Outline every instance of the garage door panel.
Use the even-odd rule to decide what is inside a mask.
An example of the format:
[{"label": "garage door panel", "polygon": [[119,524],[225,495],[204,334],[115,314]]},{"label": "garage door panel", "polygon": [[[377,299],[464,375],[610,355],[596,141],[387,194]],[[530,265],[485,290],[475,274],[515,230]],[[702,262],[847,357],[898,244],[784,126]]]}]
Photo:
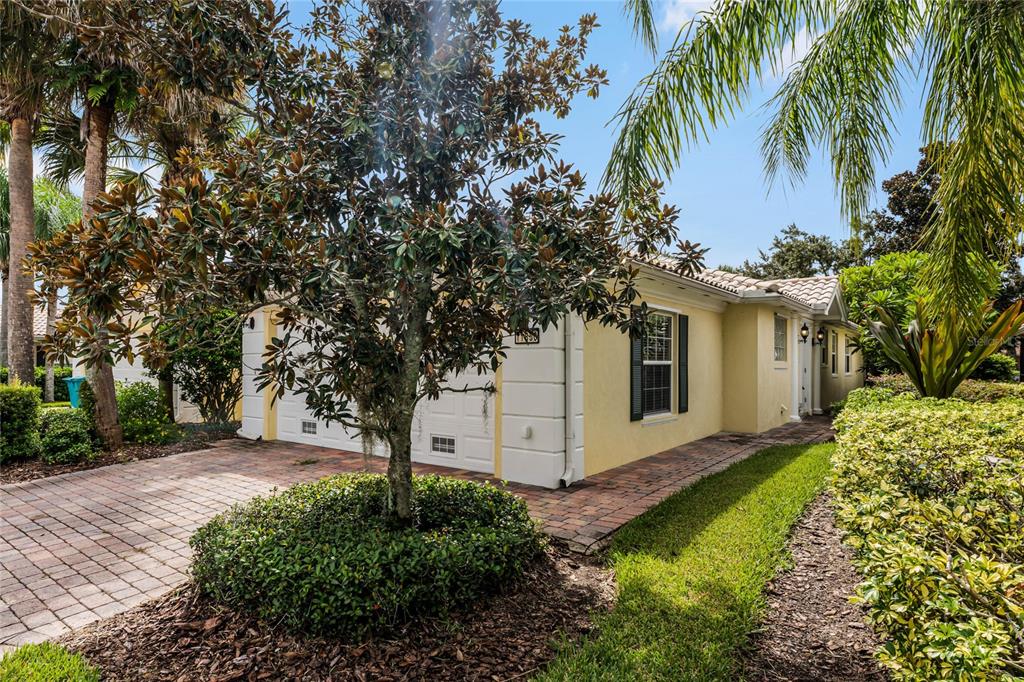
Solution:
[{"label": "garage door panel", "polygon": [[[481,393],[447,393],[436,401],[422,401],[413,423],[411,448],[413,461],[493,473],[493,460],[494,402],[491,396]],[[361,437],[338,424],[328,425],[311,417],[306,408],[304,398],[289,392],[278,402],[278,439],[358,452],[362,450]],[[487,376],[466,375],[451,385],[457,387],[486,385],[492,378]],[[440,451],[432,447],[432,435],[454,439],[454,452]],[[309,420],[315,424],[316,434],[302,433],[302,420]],[[387,445],[382,443],[377,445],[378,455],[387,455]]]}]

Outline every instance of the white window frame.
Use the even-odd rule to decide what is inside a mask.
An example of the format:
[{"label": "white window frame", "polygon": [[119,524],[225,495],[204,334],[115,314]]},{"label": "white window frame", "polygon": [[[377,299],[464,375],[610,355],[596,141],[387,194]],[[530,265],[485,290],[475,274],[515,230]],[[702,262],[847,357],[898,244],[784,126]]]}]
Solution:
[{"label": "white window frame", "polygon": [[850,342],[850,337],[846,334],[844,334],[844,375],[848,375],[852,374],[852,345]]},{"label": "white window frame", "polygon": [[667,409],[650,412],[643,410],[643,418],[648,419],[661,417],[673,414],[675,398],[674,394],[676,383],[676,373],[677,313],[666,309],[651,308],[648,313],[648,319],[653,316],[659,316],[668,318],[669,342],[669,360],[649,360],[645,357],[646,345],[646,340],[642,342],[641,353],[641,405],[643,409],[645,386],[643,380],[645,373],[644,368],[648,366],[669,366],[669,403]]},{"label": "white window frame", "polygon": [[838,376],[838,342],[839,336],[837,332],[833,330],[831,331],[830,364],[831,375],[834,377]]},{"label": "white window frame", "polygon": [[[776,363],[784,363],[788,361],[789,343],[789,319],[775,312],[773,319],[773,358]],[[781,336],[782,344],[783,345],[779,346],[780,335],[779,334],[779,324],[780,320],[783,324],[783,332]],[[779,356],[781,351],[781,359]]]}]

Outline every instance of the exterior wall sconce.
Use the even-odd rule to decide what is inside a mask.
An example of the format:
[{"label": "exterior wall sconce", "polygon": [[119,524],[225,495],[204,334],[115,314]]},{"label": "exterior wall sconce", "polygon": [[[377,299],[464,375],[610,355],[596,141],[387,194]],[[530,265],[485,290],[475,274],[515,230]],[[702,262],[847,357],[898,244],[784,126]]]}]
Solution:
[{"label": "exterior wall sconce", "polygon": [[808,339],[810,331],[806,323],[804,323],[799,331],[800,335],[800,343],[805,343]]},{"label": "exterior wall sconce", "polygon": [[822,325],[817,331],[815,335],[815,339],[812,343],[812,345],[820,345],[824,343],[826,338],[826,330]]}]

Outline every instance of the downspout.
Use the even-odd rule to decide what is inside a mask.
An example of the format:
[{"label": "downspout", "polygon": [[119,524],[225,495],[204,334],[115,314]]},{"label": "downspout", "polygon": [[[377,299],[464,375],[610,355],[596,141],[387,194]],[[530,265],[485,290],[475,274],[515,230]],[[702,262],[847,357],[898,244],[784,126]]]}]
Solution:
[{"label": "downspout", "polygon": [[571,314],[567,313],[565,317],[564,334],[564,423],[565,445],[563,473],[559,481],[561,487],[567,487],[574,481],[574,467],[573,463],[574,441],[573,381],[572,364],[573,347],[571,326]]}]

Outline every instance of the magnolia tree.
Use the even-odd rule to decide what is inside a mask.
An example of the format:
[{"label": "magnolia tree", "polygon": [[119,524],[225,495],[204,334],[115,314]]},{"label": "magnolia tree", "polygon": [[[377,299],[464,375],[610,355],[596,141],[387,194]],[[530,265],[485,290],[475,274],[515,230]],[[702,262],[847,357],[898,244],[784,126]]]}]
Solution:
[{"label": "magnolia tree", "polygon": [[[388,445],[389,514],[400,523],[411,519],[411,432],[416,404],[449,391],[466,391],[458,375],[496,370],[503,358],[505,337],[528,326],[550,327],[568,314],[625,330],[638,330],[634,260],[657,252],[674,233],[675,207],[661,205],[657,186],[634,189],[625,211],[608,195],[587,195],[582,174],[556,158],[558,136],[544,131],[536,115],[566,116],[577,95],[596,97],[606,72],[583,61],[596,17],[586,15],[551,41],[534,36],[522,21],[501,19],[496,2],[371,1],[354,5],[332,0],[318,4],[300,42],[283,35],[276,59],[251,94],[256,125],[252,133],[224,152],[180,159],[188,169],[183,186],[161,190],[159,213],[129,185],[106,194],[88,233],[65,238],[80,251],[42,268],[51,284],[72,279],[79,311],[103,304],[113,313],[108,335],[113,353],[132,354],[129,338],[138,334],[146,361],[158,364],[166,349],[143,329],[168,324],[183,330],[196,308],[231,308],[242,315],[272,304],[277,330],[257,374],[262,389],[301,393],[314,416],[361,432]],[[111,290],[98,278],[86,283],[80,273],[89,259],[101,259],[136,286]],[[56,339],[69,348],[94,335],[85,316],[63,321]],[[682,244],[695,259],[704,251]]]}]

